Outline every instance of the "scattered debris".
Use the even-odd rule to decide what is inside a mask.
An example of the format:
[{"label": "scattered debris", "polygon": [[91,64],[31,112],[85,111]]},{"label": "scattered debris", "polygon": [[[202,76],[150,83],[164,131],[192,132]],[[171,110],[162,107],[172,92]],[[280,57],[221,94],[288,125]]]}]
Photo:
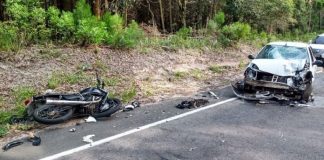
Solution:
[{"label": "scattered debris", "polygon": [[189,108],[187,109],[197,108],[202,106],[208,103],[209,103],[209,101],[204,99],[193,99],[195,100],[185,101],[184,101],[177,105],[176,107],[180,109]]},{"label": "scattered debris", "polygon": [[2,148],[5,152],[6,151],[12,148],[20,145],[24,143],[22,140],[17,140],[10,142],[3,146]]},{"label": "scattered debris", "polygon": [[220,99],[214,92],[210,91],[208,93],[213,97],[216,99]]},{"label": "scattered debris", "polygon": [[133,110],[138,107],[140,107],[140,103],[137,101],[135,101],[130,104],[125,106],[123,110],[123,112],[125,112]]},{"label": "scattered debris", "polygon": [[290,103],[289,106],[294,107],[310,107],[310,105],[303,102],[302,103],[295,101],[294,101]]},{"label": "scattered debris", "polygon": [[269,104],[271,102],[267,100],[259,100],[259,102],[257,103],[262,104]]},{"label": "scattered debris", "polygon": [[90,116],[86,119],[84,120],[88,123],[93,123],[97,122],[95,118],[91,116]]},{"label": "scattered debris", "polygon": [[76,128],[72,128],[68,131],[71,132],[75,132],[76,130]]},{"label": "scattered debris", "polygon": [[83,137],[83,142],[89,143],[92,144],[93,142],[93,140],[91,138],[95,136],[93,133],[92,135],[88,135]]},{"label": "scattered debris", "polygon": [[193,147],[189,149],[190,152],[196,149],[197,149],[197,147]]},{"label": "scattered debris", "polygon": [[29,142],[32,142],[32,145],[35,146],[39,146],[41,143],[41,138],[37,136],[33,136],[35,137],[31,137],[27,139]]}]

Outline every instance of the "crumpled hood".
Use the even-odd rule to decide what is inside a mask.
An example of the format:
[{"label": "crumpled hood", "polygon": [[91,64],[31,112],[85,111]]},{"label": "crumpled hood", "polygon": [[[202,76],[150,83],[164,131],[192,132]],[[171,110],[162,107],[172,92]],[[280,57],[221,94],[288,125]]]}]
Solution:
[{"label": "crumpled hood", "polygon": [[275,59],[255,59],[250,63],[249,67],[250,66],[253,64],[257,65],[260,71],[266,72],[269,73],[280,76],[295,76],[295,72],[298,70],[302,70],[306,63],[306,59],[294,60]]}]

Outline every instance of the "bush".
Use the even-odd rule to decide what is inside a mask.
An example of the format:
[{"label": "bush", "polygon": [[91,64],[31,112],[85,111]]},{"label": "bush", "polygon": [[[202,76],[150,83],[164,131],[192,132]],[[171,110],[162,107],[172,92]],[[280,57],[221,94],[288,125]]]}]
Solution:
[{"label": "bush", "polygon": [[251,32],[251,28],[249,24],[237,22],[234,23],[229,25],[224,26],[222,30],[222,34],[228,38],[229,39],[235,42],[240,40],[242,39],[246,39],[250,36]]},{"label": "bush", "polygon": [[78,24],[80,24],[80,20],[91,18],[92,18],[93,15],[92,14],[90,5],[86,3],[86,0],[80,0],[76,3],[76,7],[74,11],[73,11],[75,23]]},{"label": "bush", "polygon": [[225,20],[225,16],[224,12],[220,12],[216,13],[213,19],[213,20],[216,24],[220,26],[224,24]]},{"label": "bush", "polygon": [[74,36],[75,28],[76,28],[74,20],[73,13],[63,11],[62,13],[55,7],[51,7],[48,9],[48,13],[49,25],[51,29],[53,37],[56,39],[54,40],[64,40],[62,41],[68,40],[72,40]]},{"label": "bush", "polygon": [[130,27],[125,28],[124,32],[121,34],[120,34],[116,45],[119,47],[133,48],[134,47],[138,44],[143,37],[144,35],[143,31],[139,28],[138,24],[134,21],[133,20],[129,26]]},{"label": "bush", "polygon": [[19,44],[17,40],[17,33],[18,29],[17,28],[10,25],[8,25],[4,23],[0,22],[0,50],[8,51],[9,50],[14,50],[18,48],[19,46]]},{"label": "bush", "polygon": [[85,19],[80,20],[75,34],[76,39],[84,45],[85,44],[101,44],[107,35],[105,24],[102,22],[97,20],[96,17],[93,16],[93,17]]},{"label": "bush", "polygon": [[176,36],[179,38],[184,39],[188,39],[188,38],[191,34],[192,33],[192,29],[190,28],[184,27],[180,29],[176,32]]}]

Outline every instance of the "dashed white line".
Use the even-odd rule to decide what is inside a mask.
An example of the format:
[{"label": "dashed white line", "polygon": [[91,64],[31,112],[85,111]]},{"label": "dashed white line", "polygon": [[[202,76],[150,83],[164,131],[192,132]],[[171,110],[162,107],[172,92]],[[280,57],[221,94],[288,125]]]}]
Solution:
[{"label": "dashed white line", "polygon": [[40,159],[42,160],[51,160],[59,158],[65,156],[70,155],[77,152],[84,150],[103,144],[120,138],[149,128],[165,123],[182,118],[199,112],[218,106],[235,100],[238,98],[232,98],[214,104],[208,105],[208,106],[197,109],[178,115],[165,119],[149,124],[139,127],[135,129],[130,130],[119,134],[109,137],[96,141],[91,144],[84,145],[59,153]]}]

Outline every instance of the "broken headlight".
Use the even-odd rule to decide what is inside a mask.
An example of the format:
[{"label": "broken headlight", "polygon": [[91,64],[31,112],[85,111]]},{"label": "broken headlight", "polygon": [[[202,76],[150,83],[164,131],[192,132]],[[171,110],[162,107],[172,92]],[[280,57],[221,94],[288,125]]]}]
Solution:
[{"label": "broken headlight", "polygon": [[248,68],[245,73],[246,78],[253,79],[255,79],[257,75],[257,72],[254,70],[250,68]]}]

